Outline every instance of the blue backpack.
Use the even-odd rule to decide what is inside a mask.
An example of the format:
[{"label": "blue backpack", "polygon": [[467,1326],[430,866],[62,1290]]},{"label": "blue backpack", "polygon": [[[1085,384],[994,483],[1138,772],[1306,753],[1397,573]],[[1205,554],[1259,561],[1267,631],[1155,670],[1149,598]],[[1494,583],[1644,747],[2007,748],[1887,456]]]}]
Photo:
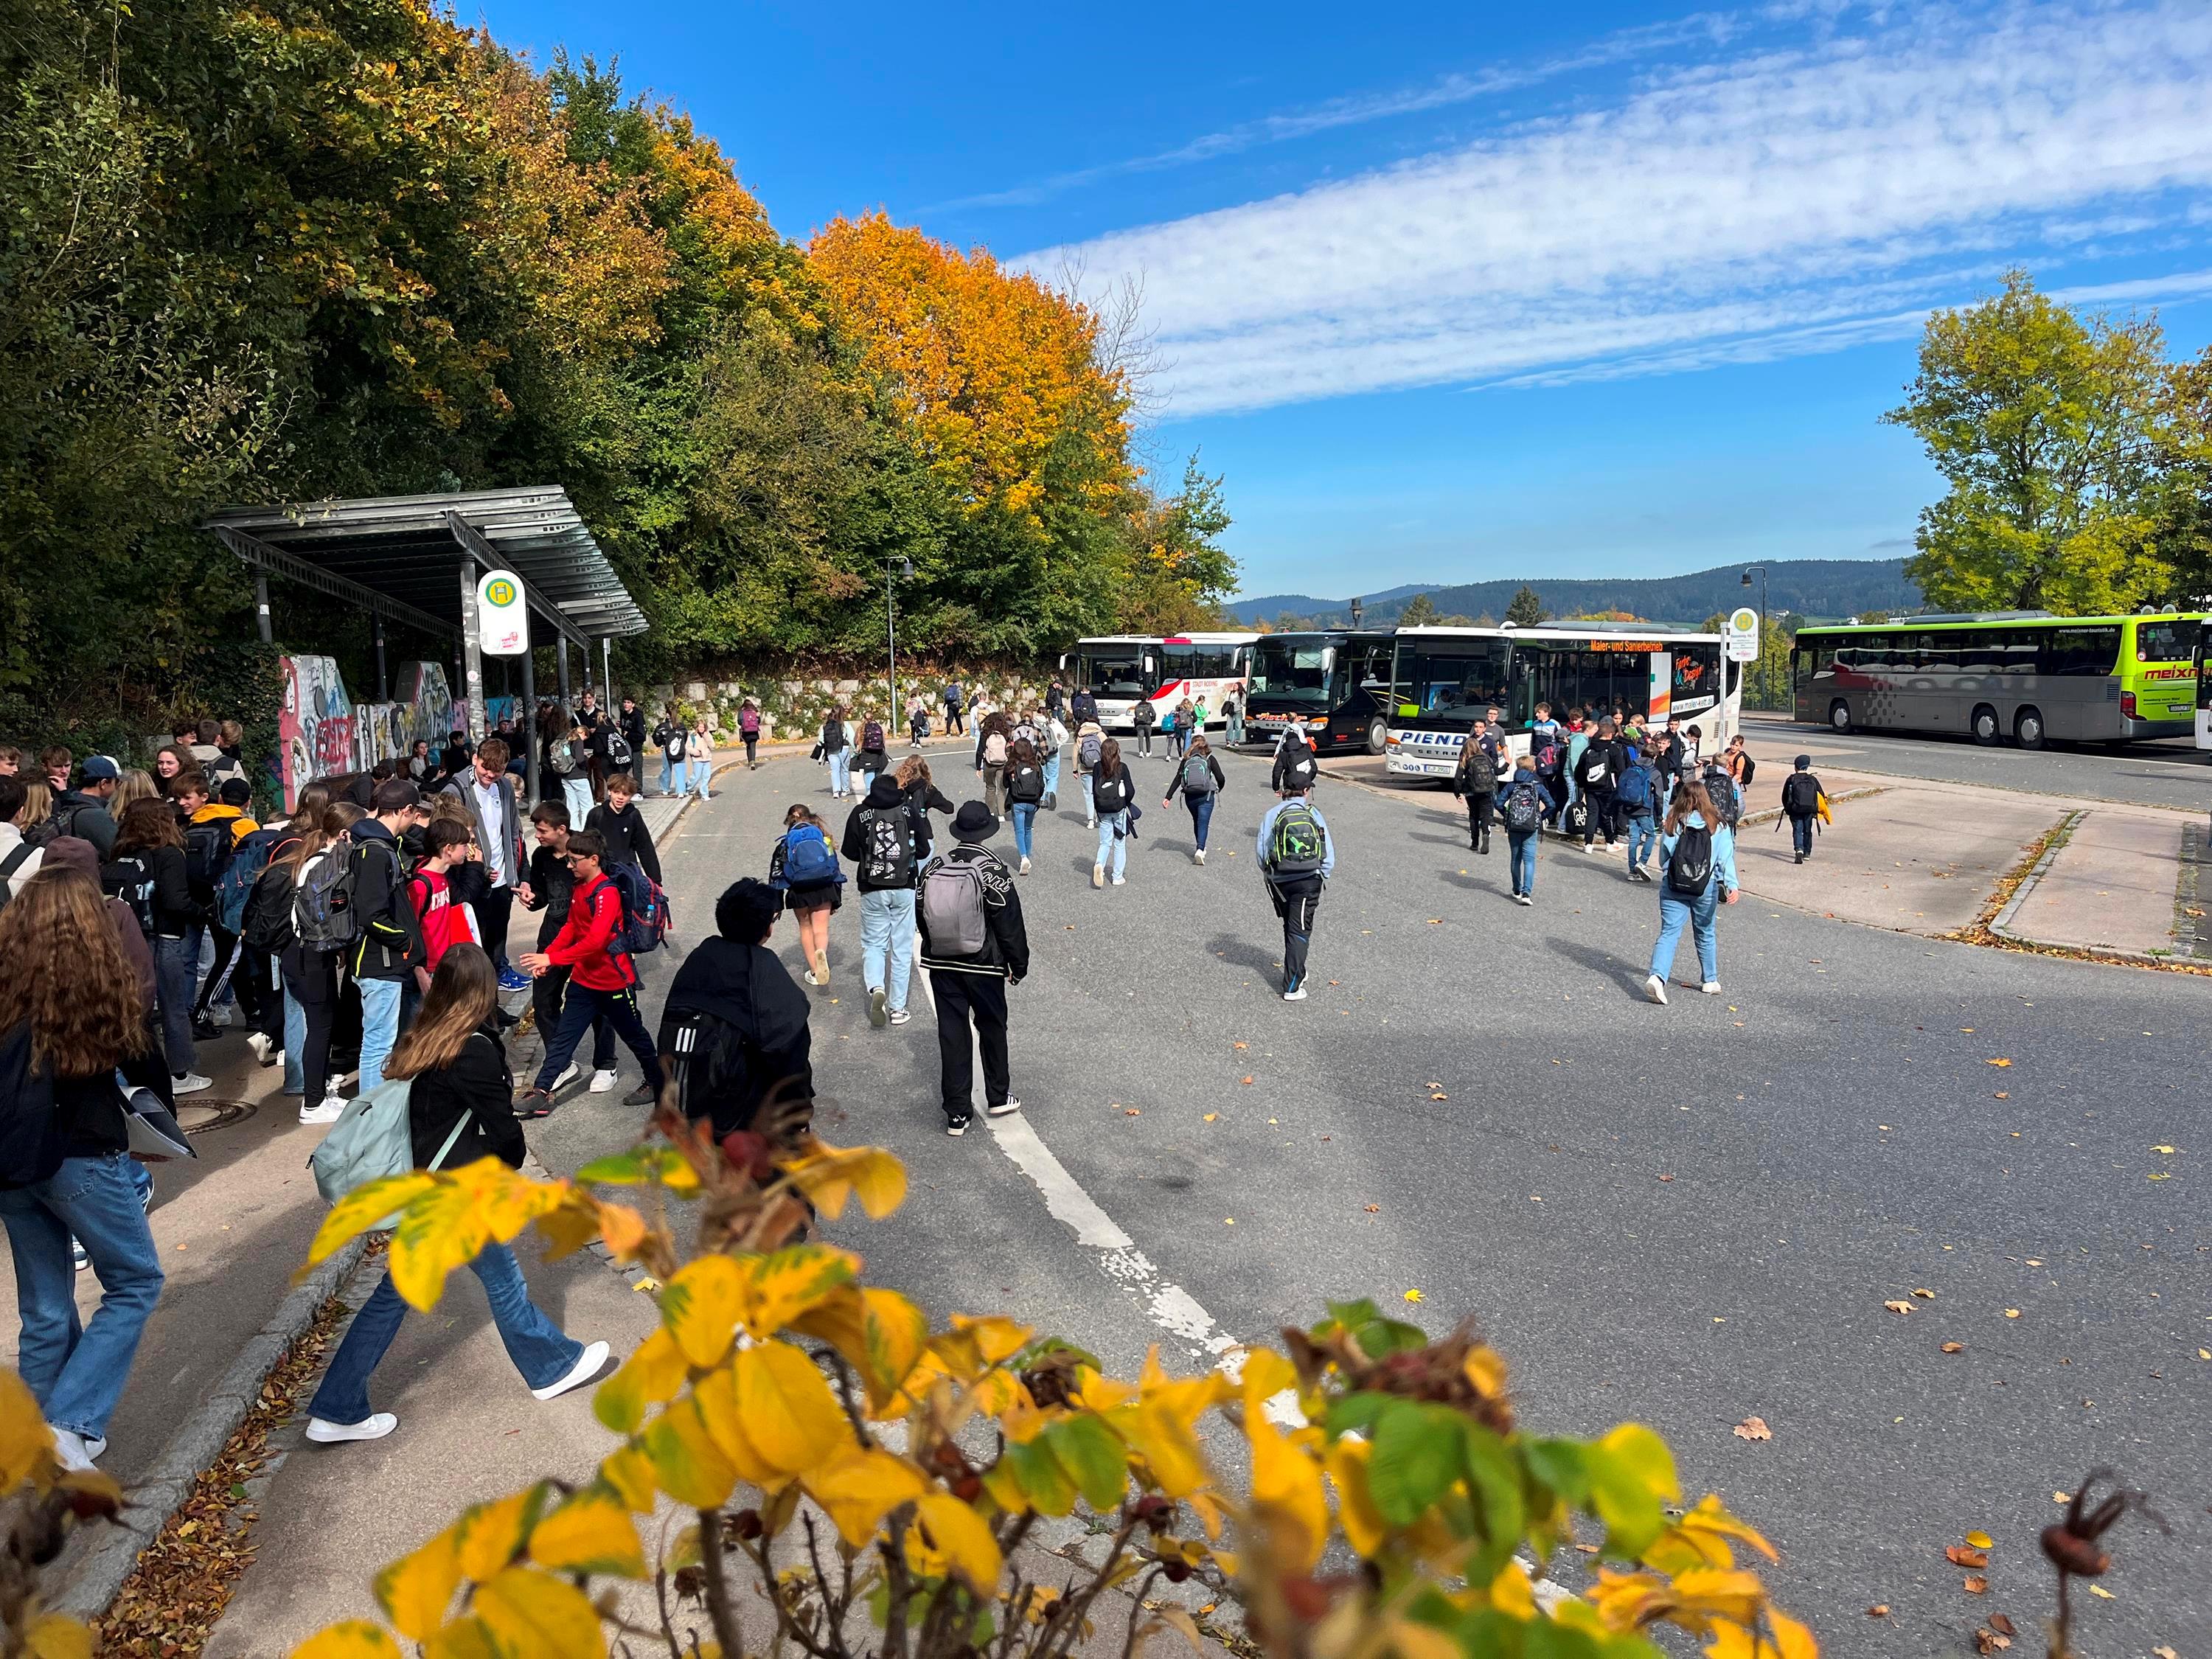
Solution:
[{"label": "blue backpack", "polygon": [[666,893],[638,866],[628,862],[605,866],[605,874],[616,890],[622,905],[622,921],[608,947],[612,953],[634,957],[657,950],[672,925],[672,916]]},{"label": "blue backpack", "polygon": [[239,842],[216,883],[213,903],[219,921],[226,931],[235,935],[242,931],[245,908],[258,877],[268,866],[273,846],[289,832],[282,825],[258,830]]},{"label": "blue backpack", "polygon": [[1632,811],[1648,810],[1651,805],[1651,779],[1649,770],[1639,761],[1630,765],[1621,773],[1617,787],[1617,799]]},{"label": "blue backpack", "polygon": [[783,875],[787,884],[810,884],[834,879],[840,871],[836,857],[819,828],[810,823],[795,826],[787,836]]}]

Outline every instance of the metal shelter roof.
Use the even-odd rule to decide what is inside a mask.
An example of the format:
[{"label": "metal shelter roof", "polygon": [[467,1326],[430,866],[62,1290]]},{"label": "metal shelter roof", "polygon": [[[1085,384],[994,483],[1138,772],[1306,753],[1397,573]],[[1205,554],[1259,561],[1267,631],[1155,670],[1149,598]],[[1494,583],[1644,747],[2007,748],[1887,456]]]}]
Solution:
[{"label": "metal shelter roof", "polygon": [[644,633],[649,625],[562,489],[548,486],[459,493],[289,503],[261,507],[230,507],[214,514],[204,526],[247,564],[326,593],[391,620],[459,639],[463,635],[461,570],[465,560],[486,569],[508,568],[521,577],[533,611],[576,643]]}]

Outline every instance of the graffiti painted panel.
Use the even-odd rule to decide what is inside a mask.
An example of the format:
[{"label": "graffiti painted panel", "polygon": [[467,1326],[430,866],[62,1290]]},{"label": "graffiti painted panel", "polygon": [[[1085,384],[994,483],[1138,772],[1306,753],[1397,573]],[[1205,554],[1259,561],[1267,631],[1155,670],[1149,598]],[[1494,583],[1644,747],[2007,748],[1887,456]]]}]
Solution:
[{"label": "graffiti painted panel", "polygon": [[334,658],[301,656],[282,659],[284,688],[279,735],[280,775],[286,811],[296,808],[300,791],[310,781],[353,770],[357,718]]}]

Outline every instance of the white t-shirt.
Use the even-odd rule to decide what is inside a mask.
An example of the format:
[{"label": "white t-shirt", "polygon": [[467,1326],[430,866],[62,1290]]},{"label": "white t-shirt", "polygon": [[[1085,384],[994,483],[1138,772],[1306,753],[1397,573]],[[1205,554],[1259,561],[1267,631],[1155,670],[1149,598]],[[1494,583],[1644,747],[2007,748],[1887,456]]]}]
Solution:
[{"label": "white t-shirt", "polygon": [[473,791],[484,842],[482,850],[492,885],[506,887],[512,880],[511,858],[500,781],[487,787],[471,774],[468,787]]}]

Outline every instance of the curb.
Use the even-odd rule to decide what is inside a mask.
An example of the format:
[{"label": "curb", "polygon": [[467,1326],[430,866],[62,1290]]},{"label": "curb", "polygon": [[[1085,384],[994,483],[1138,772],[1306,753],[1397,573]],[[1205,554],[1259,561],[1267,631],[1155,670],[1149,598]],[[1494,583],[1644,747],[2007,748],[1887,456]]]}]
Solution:
[{"label": "curb", "polygon": [[174,1431],[145,1477],[128,1492],[123,1516],[76,1565],[52,1602],[57,1610],[83,1620],[106,1613],[142,1555],[242,1423],[269,1376],[324,1304],[355,1269],[366,1247],[365,1237],[351,1241],[307,1274],[283,1299],[271,1318],[245,1346],[214,1389]]},{"label": "curb", "polygon": [[[2016,884],[2011,895],[1987,925],[1989,932],[1998,938],[2018,944],[2042,945],[2045,943],[2014,931],[2009,924],[2087,815],[2087,811],[2077,810],[2066,813],[2050,836],[2043,851]],[[2130,956],[2135,953],[2113,952]]]}]

